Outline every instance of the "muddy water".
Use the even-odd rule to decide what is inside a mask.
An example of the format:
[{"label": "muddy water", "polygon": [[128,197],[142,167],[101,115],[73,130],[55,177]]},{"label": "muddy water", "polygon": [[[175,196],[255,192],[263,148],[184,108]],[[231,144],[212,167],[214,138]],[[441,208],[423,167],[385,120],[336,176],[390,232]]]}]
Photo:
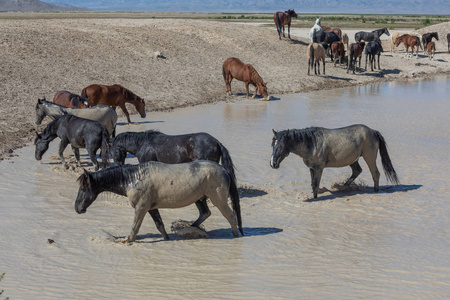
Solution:
[{"label": "muddy water", "polygon": [[[261,298],[402,298],[413,299],[448,298],[450,294],[450,213],[449,209],[450,181],[449,161],[450,143],[449,102],[450,78],[413,82],[399,82],[278,97],[269,102],[244,101],[180,109],[170,113],[149,113],[144,123],[137,115],[132,118],[141,125],[121,125],[119,131],[155,129],[171,134],[206,131],[218,138],[230,151],[235,164],[242,193],[241,202],[245,237],[234,239],[226,221],[216,208],[212,208],[212,215],[204,224],[211,239],[184,240],[171,233],[172,242],[163,242],[150,217],[146,217],[135,244],[127,246],[114,242],[114,237],[124,237],[129,232],[134,212],[123,198],[108,194],[100,196],[84,215],[76,215],[73,206],[77,191],[76,172],[63,170],[56,162],[56,141],[41,162],[34,161],[34,147],[20,149],[18,157],[0,163],[0,210],[1,214],[0,273],[7,273],[0,286],[11,299],[82,299],[197,298],[202,299]],[[382,174],[380,194],[372,193],[373,183],[366,165],[362,162],[363,171],[356,186],[346,191],[339,191],[339,185],[350,173],[350,168],[326,169],[321,183],[322,191],[317,201],[310,201],[312,196],[308,170],[299,158],[291,155],[274,171],[270,167],[272,129],[301,128],[311,126],[338,127],[361,122],[380,131],[387,141],[391,158],[401,180],[401,186],[390,186]],[[198,214],[194,206],[182,209],[160,211],[169,233],[171,222],[179,219],[194,220]]]}]

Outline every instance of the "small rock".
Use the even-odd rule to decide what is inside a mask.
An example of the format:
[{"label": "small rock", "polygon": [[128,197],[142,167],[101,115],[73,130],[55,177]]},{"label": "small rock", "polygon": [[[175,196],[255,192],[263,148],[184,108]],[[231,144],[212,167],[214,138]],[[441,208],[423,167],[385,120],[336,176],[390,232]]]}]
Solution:
[{"label": "small rock", "polygon": [[47,244],[49,244],[49,245],[54,243],[55,241],[54,240],[49,238],[48,240],[47,238]]}]

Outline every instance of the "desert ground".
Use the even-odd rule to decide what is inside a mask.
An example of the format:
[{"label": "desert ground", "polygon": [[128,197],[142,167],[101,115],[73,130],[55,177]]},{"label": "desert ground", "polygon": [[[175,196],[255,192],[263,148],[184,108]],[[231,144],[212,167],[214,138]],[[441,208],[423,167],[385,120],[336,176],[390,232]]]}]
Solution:
[{"label": "desert ground", "polygon": [[[52,99],[56,92],[66,90],[79,94],[83,88],[91,84],[120,84],[145,99],[147,112],[159,111],[222,101],[242,101],[245,90],[243,82],[232,81],[233,96],[226,96],[222,70],[222,62],[229,57],[237,57],[246,63],[252,64],[267,83],[269,94],[276,95],[367,84],[393,80],[405,77],[423,77],[450,73],[450,66],[445,37],[450,30],[450,23],[443,23],[420,29],[418,33],[437,31],[441,38],[437,43],[437,54],[432,62],[421,52],[418,58],[404,58],[404,49],[401,45],[392,55],[389,51],[390,37],[383,36],[383,46],[386,52],[381,57],[381,70],[360,72],[346,74],[345,65],[334,67],[328,57],[325,76],[308,76],[306,50],[308,43],[308,29],[291,29],[292,40],[285,39],[279,40],[274,26],[269,27],[255,22],[246,24],[192,19],[53,19],[0,19],[1,32],[0,37],[0,81],[1,85],[0,102],[0,161],[14,154],[14,150],[32,141],[35,130],[41,131],[48,121],[39,127],[35,125],[34,107],[38,98]],[[165,58],[152,58],[156,51],[162,52]],[[344,30],[353,42],[354,30]],[[130,106],[131,113],[137,112]]]}]

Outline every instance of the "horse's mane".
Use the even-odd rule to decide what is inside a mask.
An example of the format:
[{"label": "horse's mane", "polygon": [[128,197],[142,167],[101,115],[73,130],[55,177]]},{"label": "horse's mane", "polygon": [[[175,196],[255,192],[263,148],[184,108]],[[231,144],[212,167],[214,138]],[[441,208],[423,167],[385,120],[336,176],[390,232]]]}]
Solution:
[{"label": "horse's mane", "polygon": [[298,129],[293,129],[289,131],[289,137],[293,140],[297,142],[305,142],[314,145],[316,144],[319,136],[321,136],[321,132],[322,128],[318,127],[308,127],[310,128]]},{"label": "horse's mane", "polygon": [[135,100],[140,101],[141,99],[141,98],[126,88],[120,85],[116,84],[115,86],[116,86],[120,89],[122,93],[126,98]]},{"label": "horse's mane", "polygon": [[256,70],[252,65],[247,65],[249,66],[250,74],[251,72],[251,77],[255,82],[256,83],[260,83],[264,85],[264,81],[263,80],[259,74]]}]

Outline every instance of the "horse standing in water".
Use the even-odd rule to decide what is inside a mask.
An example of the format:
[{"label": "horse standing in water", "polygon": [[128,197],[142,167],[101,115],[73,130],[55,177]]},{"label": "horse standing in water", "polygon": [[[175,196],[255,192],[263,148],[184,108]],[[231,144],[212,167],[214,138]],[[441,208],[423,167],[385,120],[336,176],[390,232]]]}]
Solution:
[{"label": "horse standing in water", "polygon": [[64,115],[48,124],[42,133],[37,135],[34,143],[36,147],[35,150],[35,156],[36,160],[41,160],[43,155],[49,149],[49,143],[57,137],[61,139],[59,147],[59,156],[64,167],[68,168],[63,156],[64,149],[70,144],[75,155],[78,165],[81,165],[80,159],[79,148],[86,148],[89,154],[91,160],[96,170],[98,170],[99,166],[96,156],[97,151],[101,146],[102,167],[106,167],[109,154],[109,136],[105,127],[99,122],[81,118],[71,115]]},{"label": "horse standing in water", "polygon": [[411,47],[411,57],[412,57],[414,53],[414,49],[416,46],[416,58],[418,58],[418,53],[419,47],[422,47],[420,42],[420,38],[416,36],[413,36],[406,34],[397,38],[395,45],[397,48],[400,43],[404,43],[406,50],[405,56],[409,56],[408,49],[409,51],[409,47]]},{"label": "horse standing in water", "polygon": [[296,11],[288,9],[290,10],[283,12],[279,12],[279,11],[275,13],[273,18],[276,26],[280,41],[281,39],[281,34],[282,32],[284,39],[285,37],[285,25],[288,25],[288,38],[291,39],[290,34],[291,19],[293,17],[297,18],[299,16],[294,12]]},{"label": "horse standing in water", "polygon": [[[134,242],[147,211],[151,215],[164,240],[170,240],[166,232],[158,208],[177,208],[187,206],[206,196],[217,207],[230,224],[234,236],[238,237],[238,228],[243,236],[239,194],[235,182],[228,172],[217,163],[209,161],[196,161],[180,164],[166,164],[158,162],[149,162],[137,165],[116,166],[93,173],[85,171],[78,179],[80,185],[75,204],[75,211],[80,214],[85,213],[87,209],[96,199],[99,194],[105,191],[112,192],[129,198],[129,202],[135,210],[134,220],[131,232],[122,243]],[[228,206],[228,196],[230,196],[233,209]]]},{"label": "horse standing in water", "polygon": [[90,106],[94,106],[99,104],[103,104],[111,106],[115,110],[118,105],[121,108],[127,118],[128,123],[132,123],[131,122],[128,111],[127,111],[125,103],[130,103],[134,105],[137,111],[143,119],[146,117],[145,105],[145,101],[141,98],[133,93],[129,90],[117,84],[108,86],[109,85],[102,85],[94,84],[87,87],[82,90],[81,96],[89,99]]},{"label": "horse standing in water", "polygon": [[[114,162],[118,165],[124,165],[127,153],[131,153],[137,157],[139,163],[151,161],[157,161],[169,164],[174,164],[200,160],[207,160],[219,163],[221,161],[222,165],[235,182],[236,180],[233,163],[228,151],[219,141],[212,136],[204,132],[180,135],[167,135],[157,131],[150,130],[143,132],[125,132],[120,134],[112,141],[111,152]],[[197,227],[209,217],[211,213],[207,205],[206,198],[202,198],[195,202],[199,212],[199,218],[190,226]]]},{"label": "horse standing in water", "polygon": [[355,33],[355,41],[358,42],[362,41],[367,42],[373,41],[377,38],[379,39],[382,34],[387,34],[385,35],[390,36],[390,34],[387,28],[381,28],[383,29],[378,29],[371,32],[366,32],[362,31]]},{"label": "horse standing in water", "polygon": [[256,70],[249,64],[245,64],[236,57],[229,58],[223,63],[222,74],[226,84],[226,91],[227,95],[231,95],[231,81],[235,78],[240,81],[244,81],[246,90],[246,95],[248,100],[249,94],[249,84],[255,85],[255,92],[251,99],[255,99],[258,89],[260,93],[263,98],[262,100],[269,100],[266,84]]},{"label": "horse standing in water", "polygon": [[317,18],[319,19],[316,19],[315,25],[311,28],[309,34],[310,38],[310,42],[313,43],[314,43],[314,34],[317,32],[322,31],[322,29],[320,25],[321,23],[321,18]]},{"label": "horse standing in water", "polygon": [[87,108],[89,105],[89,101],[87,98],[79,96],[79,95],[71,93],[67,91],[60,91],[55,94],[55,95],[53,99],[53,103],[66,107],[71,108]]},{"label": "horse standing in water", "polygon": [[38,99],[35,109],[36,117],[35,125],[40,125],[43,119],[47,116],[54,120],[62,116],[67,114],[76,116],[80,118],[89,119],[89,120],[98,121],[104,125],[108,131],[109,135],[115,137],[115,129],[118,117],[116,111],[110,107],[106,105],[99,105],[92,107],[84,109],[63,107],[63,106],[50,102],[44,99]]},{"label": "horse standing in water", "polygon": [[352,174],[345,184],[348,186],[353,182],[362,171],[362,169],[357,160],[362,156],[366,162],[371,172],[374,183],[374,191],[379,192],[379,180],[380,174],[376,165],[377,152],[379,150],[384,171],[387,179],[398,185],[399,181],[388,154],[385,140],[381,133],[364,125],[351,125],[351,126],[335,129],[329,129],[317,127],[313,127],[304,129],[297,129],[285,130],[277,132],[273,130],[274,136],[272,141],[273,153],[270,162],[271,167],[275,169],[279,168],[280,164],[290,153],[294,153],[302,158],[305,164],[310,170],[311,182],[314,198],[317,198],[322,173],[324,168],[331,167],[339,167],[350,166],[352,170]]}]

